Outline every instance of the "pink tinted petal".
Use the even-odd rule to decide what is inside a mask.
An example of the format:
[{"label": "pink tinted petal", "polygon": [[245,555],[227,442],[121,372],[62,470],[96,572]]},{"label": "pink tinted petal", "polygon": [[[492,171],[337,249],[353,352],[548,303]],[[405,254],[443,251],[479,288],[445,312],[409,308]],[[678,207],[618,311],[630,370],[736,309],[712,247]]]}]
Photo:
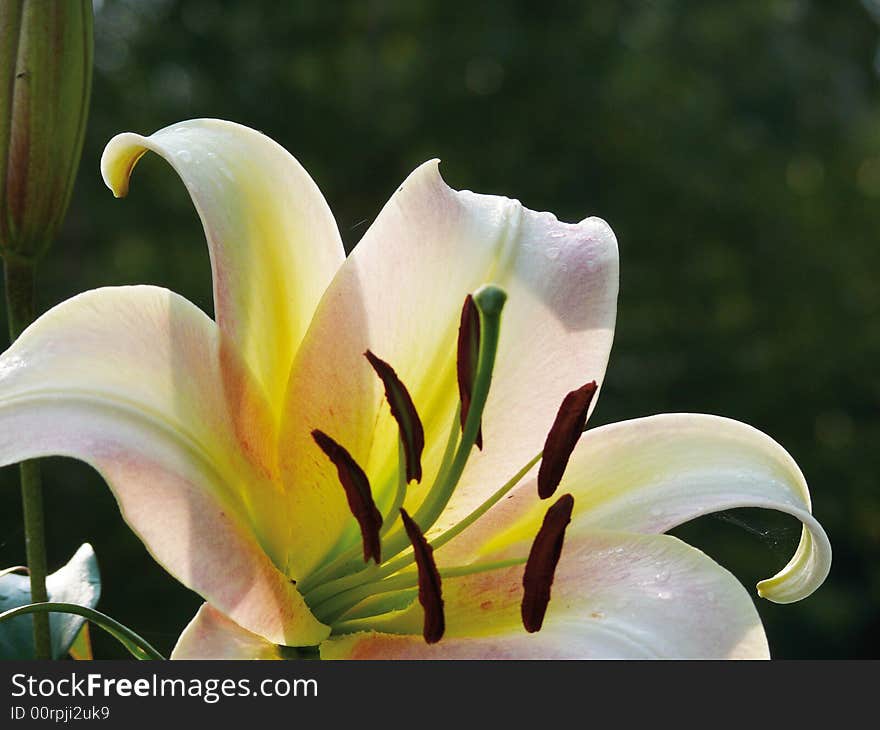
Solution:
[{"label": "pink tinted petal", "polygon": [[245,629],[205,602],[181,634],[171,655],[171,659],[185,659],[264,660],[277,660],[282,658],[277,645],[267,641],[262,637]]},{"label": "pink tinted petal", "polygon": [[274,524],[257,518],[271,515],[279,497],[276,488],[239,439],[230,402],[225,396],[219,356],[220,338],[216,325],[191,303],[169,291],[154,287],[121,287],[91,291],[64,302],[40,317],[0,358],[0,464],[51,455],[74,457],[92,465],[110,485],[126,520],[159,563],[181,581],[245,627],[278,642],[314,642],[325,636],[328,630],[313,617],[286,576],[276,568],[265,549],[272,547]]},{"label": "pink tinted petal", "polygon": [[768,648],[760,620],[749,596],[737,580],[705,555],[670,536],[597,532],[568,535],[552,588],[552,596],[542,630],[528,635],[519,623],[522,594],[522,566],[452,579],[443,579],[448,632],[437,645],[426,645],[418,634],[419,618],[417,605],[369,622],[376,633],[357,633],[327,640],[321,645],[322,658],[526,659],[633,658],[768,658]]}]

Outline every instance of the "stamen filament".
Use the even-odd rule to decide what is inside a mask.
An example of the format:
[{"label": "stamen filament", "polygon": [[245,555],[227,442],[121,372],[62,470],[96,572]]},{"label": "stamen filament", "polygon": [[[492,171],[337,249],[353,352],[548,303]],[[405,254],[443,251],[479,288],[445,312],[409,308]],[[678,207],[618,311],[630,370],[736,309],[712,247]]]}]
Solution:
[{"label": "stamen filament", "polygon": [[408,608],[413,601],[417,600],[418,594],[418,586],[408,589],[402,589],[369,597],[359,603],[345,614],[344,621],[348,622],[357,619],[373,619],[382,614]]},{"label": "stamen filament", "polygon": [[[361,570],[320,584],[308,591],[303,591],[305,601],[310,606],[317,606],[336,595],[355,587],[384,578],[391,574],[386,571],[384,565],[380,568],[373,564]],[[411,562],[411,558],[399,565],[392,573],[396,572]]]},{"label": "stamen filament", "polygon": [[437,549],[454,538],[477,520],[499,501],[530,472],[542,457],[542,451],[535,455],[523,468],[479,506],[472,511],[469,515],[436,537],[431,542],[432,548]]},{"label": "stamen filament", "polygon": [[408,483],[407,476],[406,458],[405,449],[402,439],[398,439],[398,475],[397,485],[394,498],[389,509],[383,516],[383,524],[380,530],[380,537],[384,537],[390,529],[396,520],[405,497]]},{"label": "stamen filament", "polygon": [[[373,595],[412,588],[418,586],[418,575],[415,569],[383,580],[359,586],[333,597],[324,603],[314,607],[313,612],[322,621],[333,625],[335,634],[336,621],[363,600]],[[509,559],[485,563],[475,563],[468,565],[439,569],[440,577],[445,578],[453,578],[526,564],[526,557]]]},{"label": "stamen filament", "polygon": [[330,623],[342,615],[359,602],[373,595],[414,587],[418,584],[417,572],[413,570],[383,580],[361,585],[333,596],[323,603],[316,605],[312,610],[313,614],[325,623]]},{"label": "stamen filament", "polygon": [[453,418],[440,466],[434,481],[428,493],[429,494],[435,489],[437,484],[444,480],[452,467],[454,457],[455,457],[459,443],[461,403],[459,403]]}]

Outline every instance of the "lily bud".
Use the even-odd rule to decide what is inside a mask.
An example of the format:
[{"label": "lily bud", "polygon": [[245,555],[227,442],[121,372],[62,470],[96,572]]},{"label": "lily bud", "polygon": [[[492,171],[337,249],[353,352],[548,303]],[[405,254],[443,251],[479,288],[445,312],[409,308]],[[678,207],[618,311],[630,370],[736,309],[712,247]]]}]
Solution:
[{"label": "lily bud", "polygon": [[4,0],[0,5],[0,252],[4,256],[33,261],[45,252],[63,221],[70,198],[82,150],[91,85],[93,50],[93,13],[91,0]]}]

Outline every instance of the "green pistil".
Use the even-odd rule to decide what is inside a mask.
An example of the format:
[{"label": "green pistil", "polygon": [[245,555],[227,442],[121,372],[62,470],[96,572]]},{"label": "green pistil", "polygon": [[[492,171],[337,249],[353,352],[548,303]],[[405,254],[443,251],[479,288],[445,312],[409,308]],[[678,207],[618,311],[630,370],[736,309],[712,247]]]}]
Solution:
[{"label": "green pistil", "polygon": [[[506,292],[493,285],[486,285],[473,296],[480,315],[480,351],[471,404],[460,443],[448,472],[441,470],[428,495],[414,515],[414,519],[423,532],[427,532],[436,521],[448,503],[460,479],[479,433],[483,412],[490,388],[499,338],[501,314],[506,298]],[[395,556],[408,546],[409,542],[403,530],[398,530],[389,539],[384,547],[386,559]]]}]

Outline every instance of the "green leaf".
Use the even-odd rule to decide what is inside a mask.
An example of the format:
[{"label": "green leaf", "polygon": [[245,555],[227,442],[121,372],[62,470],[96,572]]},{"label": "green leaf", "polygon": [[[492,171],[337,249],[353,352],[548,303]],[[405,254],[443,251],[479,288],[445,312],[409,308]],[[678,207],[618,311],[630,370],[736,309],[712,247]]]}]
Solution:
[{"label": "green leaf", "polygon": [[[100,594],[100,576],[94,549],[86,542],[80,547],[67,564],[47,577],[47,589],[49,600],[93,607],[97,604]],[[26,616],[20,616],[9,620],[0,627],[0,659],[5,660],[34,658],[32,630],[32,619]],[[81,629],[85,620],[82,616],[54,613],[50,617],[53,658],[60,658],[66,655]],[[29,576],[7,573],[0,576],[0,613],[31,603]]]}]

